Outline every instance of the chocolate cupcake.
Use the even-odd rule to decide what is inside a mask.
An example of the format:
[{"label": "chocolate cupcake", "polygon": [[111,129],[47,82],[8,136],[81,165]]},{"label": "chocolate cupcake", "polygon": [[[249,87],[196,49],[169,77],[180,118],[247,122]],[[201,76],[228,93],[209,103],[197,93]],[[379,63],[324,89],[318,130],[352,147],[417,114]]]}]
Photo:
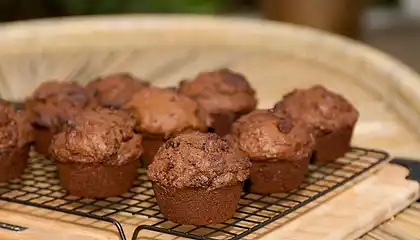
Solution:
[{"label": "chocolate cupcake", "polygon": [[23,173],[27,165],[28,156],[30,145],[33,139],[31,124],[27,121],[27,117],[25,113],[21,111],[17,111],[8,103],[0,99],[0,182],[4,182],[18,177]]},{"label": "chocolate cupcake", "polygon": [[342,96],[326,89],[323,86],[317,85],[307,89],[295,90],[284,96],[283,100],[276,104],[274,108],[275,111],[283,111],[289,114],[296,119],[300,119],[308,125],[314,133],[316,142],[315,151],[313,156],[314,162],[329,162],[343,156],[350,148],[350,144],[354,127],[358,118],[358,112],[352,104]]},{"label": "chocolate cupcake", "polygon": [[53,135],[61,131],[63,124],[83,110],[91,107],[96,104],[95,100],[91,99],[83,87],[73,82],[66,82],[48,81],[43,83],[34,91],[33,96],[27,99],[25,103],[25,107],[30,114],[30,120],[34,128],[35,146],[35,150],[39,153],[46,155],[48,154],[49,146]]},{"label": "chocolate cupcake", "polygon": [[134,133],[135,120],[122,110],[104,109],[96,109],[94,110],[86,110],[73,119],[68,121],[63,131],[55,135],[51,144],[51,155],[58,164],[59,173],[59,177],[61,184],[70,194],[83,197],[101,198],[121,195],[129,190],[133,182],[137,176],[137,169],[139,165],[138,159],[142,153],[141,138],[139,134]]},{"label": "chocolate cupcake", "polygon": [[156,152],[162,144],[165,141],[171,137],[183,132],[196,130],[206,132],[211,120],[208,115],[199,104],[191,99],[172,90],[168,89],[153,87],[147,87],[139,90],[125,106],[124,108],[132,112],[137,121],[136,127],[136,131],[140,132],[143,136],[143,147],[145,151],[142,157],[143,162],[145,166],[151,163]]},{"label": "chocolate cupcake", "polygon": [[103,106],[103,107],[120,108],[129,101],[135,92],[142,88],[149,86],[149,83],[141,80],[134,77],[128,73],[118,73],[98,78],[91,82],[86,85],[86,89],[90,94],[95,96],[98,100],[99,104]]},{"label": "chocolate cupcake", "polygon": [[231,134],[227,137],[230,143],[238,148],[249,156],[252,162],[250,182],[250,191],[258,193],[268,193],[287,192],[297,188],[302,182],[307,171],[311,154],[313,150],[314,144],[312,136],[306,127],[302,123],[295,121],[289,116],[285,114],[275,114],[270,111],[264,110],[257,110],[238,119],[233,125]]},{"label": "chocolate cupcake", "polygon": [[164,217],[179,224],[204,225],[221,223],[233,216],[236,210],[244,182],[249,175],[251,163],[243,153],[232,147],[223,139],[213,133],[190,132],[182,134],[165,142],[156,154],[155,159],[148,169],[148,176],[152,182],[158,205]]},{"label": "chocolate cupcake", "polygon": [[220,136],[224,136],[230,131],[231,125],[237,118],[254,110],[257,104],[254,90],[243,75],[234,72],[228,69],[221,69],[211,72],[205,72],[201,73],[191,81],[182,81],[179,86],[179,92],[188,96],[199,102],[211,115],[213,119],[212,130]]}]

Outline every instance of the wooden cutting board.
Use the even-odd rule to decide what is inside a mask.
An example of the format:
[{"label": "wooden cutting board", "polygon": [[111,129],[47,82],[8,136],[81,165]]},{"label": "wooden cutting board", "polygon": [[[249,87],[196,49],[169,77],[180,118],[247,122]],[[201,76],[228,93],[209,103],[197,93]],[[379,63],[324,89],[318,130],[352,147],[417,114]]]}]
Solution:
[{"label": "wooden cutting board", "polygon": [[388,221],[382,224],[360,238],[360,240],[413,240],[420,239],[420,220],[418,216],[420,215],[420,202],[418,201],[412,204],[411,206]]},{"label": "wooden cutting board", "polygon": [[[312,30],[296,28],[294,26],[239,19],[222,19],[207,17],[163,16],[124,16],[120,17],[80,18],[69,20],[39,21],[31,23],[17,23],[0,27],[1,38],[0,61],[0,92],[3,98],[18,100],[28,95],[40,82],[53,78],[85,82],[101,74],[123,71],[128,71],[149,80],[159,86],[173,85],[183,78],[191,78],[200,71],[223,67],[228,67],[246,75],[258,93],[261,108],[271,107],[285,93],[297,87],[306,87],[318,83],[346,96],[360,111],[360,119],[355,130],[353,144],[357,146],[382,149],[394,156],[420,158],[420,81],[418,76],[409,69],[384,55],[366,47],[344,39],[332,37]],[[404,208],[418,197],[419,188],[417,183],[404,180],[406,173],[404,168],[386,165],[381,171],[363,175],[364,179],[336,197],[337,191],[318,201],[318,205],[303,215],[301,210],[287,218],[283,218],[251,235],[248,239],[351,239],[357,237]],[[30,227],[26,230],[18,233],[0,229],[0,236],[7,239],[117,239],[113,227],[106,225],[94,229],[89,227],[89,221],[68,215],[2,202],[0,206],[0,221]],[[157,237],[156,233],[144,231],[140,239],[153,239]],[[134,226],[126,229],[127,235],[133,231]],[[160,240],[172,237],[159,235]],[[79,222],[77,226],[68,222]]]},{"label": "wooden cutting board", "polygon": [[[363,178],[347,185],[338,193],[333,193],[318,200],[306,207],[301,208],[295,213],[289,215],[246,237],[246,239],[292,239],[296,240],[315,239],[355,239],[408,206],[419,197],[419,186],[417,182],[405,180],[408,170],[400,166],[386,163],[379,171],[366,174]],[[1,202],[0,221],[29,228],[21,232],[13,232],[9,230],[0,229],[0,239],[40,240],[83,239],[89,240],[104,239],[119,239],[115,232],[111,230],[104,231],[99,229],[59,221],[67,214],[59,214],[43,210],[38,211],[31,207],[21,206],[14,204]],[[146,231],[141,231],[138,239],[182,239],[171,236]],[[131,234],[134,226],[125,225],[128,239],[131,239]],[[49,220],[38,216],[41,214],[50,218]]]}]

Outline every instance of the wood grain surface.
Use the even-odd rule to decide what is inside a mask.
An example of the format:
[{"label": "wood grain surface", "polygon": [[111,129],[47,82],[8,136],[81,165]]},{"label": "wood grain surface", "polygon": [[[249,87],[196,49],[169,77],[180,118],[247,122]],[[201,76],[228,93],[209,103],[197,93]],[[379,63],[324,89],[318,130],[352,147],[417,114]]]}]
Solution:
[{"label": "wood grain surface", "polygon": [[390,220],[382,224],[368,233],[361,237],[360,240],[415,240],[420,239],[420,202],[416,202],[399,214]]},{"label": "wood grain surface", "polygon": [[358,238],[359,236],[373,228],[384,220],[392,217],[395,213],[408,206],[419,197],[419,187],[417,182],[403,180],[407,173],[407,169],[394,165],[389,165],[373,176],[361,182],[342,194],[327,203],[322,205],[311,212],[284,226],[270,235],[266,235],[268,240],[271,235],[273,239],[292,239],[296,240],[301,239],[344,239],[348,240]]},{"label": "wood grain surface", "polygon": [[[400,166],[385,164],[342,188],[285,217],[246,237],[246,239],[297,239],[355,239],[369,230],[408,206],[419,197],[419,183],[404,180],[408,170]],[[84,239],[88,240],[105,239],[119,239],[115,229],[107,224],[62,213],[58,213],[36,208],[8,203],[3,203],[0,212],[0,221],[22,226],[29,227],[29,229],[18,233],[11,232],[7,230],[0,230],[0,237],[20,239]],[[180,238],[148,231],[141,231],[138,239],[183,239]],[[131,234],[135,225],[124,224],[128,239],[131,239]]]},{"label": "wood grain surface", "polygon": [[[122,71],[129,71],[159,86],[173,85],[185,78],[190,78],[202,71],[223,67],[228,67],[244,74],[257,91],[261,108],[271,107],[285,93],[295,88],[307,87],[314,84],[321,84],[347,97],[360,111],[360,119],[355,130],[353,144],[357,146],[382,149],[396,156],[420,158],[420,79],[412,70],[382,53],[346,39],[295,26],[252,20],[188,16],[125,16],[117,17],[77,18],[66,20],[23,22],[0,26],[1,39],[0,60],[0,93],[5,99],[22,100],[41,82],[49,79],[72,80],[86,82],[99,75]],[[277,239],[281,236],[287,239],[300,239],[310,233],[313,239],[347,239],[356,238],[401,210],[414,201],[418,193],[418,185],[404,179],[404,171],[393,166],[386,166],[383,173],[365,175],[366,179],[349,190],[323,203],[321,207],[311,211],[287,224],[282,219],[249,238]],[[31,225],[30,231],[8,234],[0,229],[0,236],[35,239],[66,239],[115,239],[113,227],[108,225],[91,229],[89,221],[82,219],[65,220],[72,217],[43,210],[1,203],[0,221]],[[141,239],[156,238],[156,233],[144,232]],[[328,231],[316,230],[323,224],[329,226]],[[342,210],[346,217],[334,216]],[[70,227],[68,222],[77,223],[78,227]],[[126,229],[127,234],[134,229]]]}]

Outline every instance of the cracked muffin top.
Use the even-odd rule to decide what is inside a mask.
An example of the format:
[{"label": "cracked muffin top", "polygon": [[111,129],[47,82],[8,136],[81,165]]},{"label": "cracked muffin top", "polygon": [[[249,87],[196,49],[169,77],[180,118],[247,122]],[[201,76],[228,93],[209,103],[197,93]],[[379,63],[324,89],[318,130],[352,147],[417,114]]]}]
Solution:
[{"label": "cracked muffin top", "polygon": [[208,72],[203,72],[199,74],[191,81],[181,81],[178,90],[181,93],[186,95],[199,102],[205,109],[211,113],[231,112],[240,114],[247,113],[255,109],[257,102],[255,95],[255,91],[244,76],[229,69],[219,69],[219,70]]},{"label": "cracked muffin top", "polygon": [[0,100],[0,149],[4,150],[11,149],[18,147],[22,147],[27,144],[33,141],[33,135],[32,128],[28,120],[27,114],[23,111],[14,109],[11,104],[3,100]]},{"label": "cracked muffin top", "polygon": [[135,120],[127,113],[121,110],[101,108],[102,109],[87,110],[82,113],[73,119],[68,121],[63,131],[55,135],[50,146],[50,150],[55,160],[64,163],[81,163],[94,164],[117,165],[122,165],[130,161],[137,160],[143,152],[141,135],[134,133]]},{"label": "cracked muffin top", "polygon": [[96,100],[90,97],[83,87],[78,84],[73,82],[68,82],[48,81],[41,84],[34,92],[32,96],[26,100],[25,107],[30,114],[31,122],[35,126],[47,128],[54,132],[59,131],[64,123],[68,120],[72,118],[85,109],[86,109],[96,106]]},{"label": "cracked muffin top", "polygon": [[210,190],[223,187],[235,185],[241,183],[247,179],[250,173],[251,162],[246,155],[229,145],[227,141],[212,133],[189,132],[191,133],[185,133],[168,140],[167,142],[163,144],[157,153],[152,164],[148,168],[148,175],[151,180],[165,187],[186,188],[204,188]]},{"label": "cracked muffin top", "polygon": [[211,123],[211,119],[208,113],[195,101],[170,89],[154,87],[148,87],[138,91],[124,107],[127,110],[133,114],[137,121],[136,130],[147,135],[161,135],[167,138],[175,134],[185,131],[195,130],[200,131],[207,131],[207,129]]},{"label": "cracked muffin top", "polygon": [[328,90],[324,87],[320,85],[316,85],[307,89],[297,89],[285,95],[282,100],[275,105],[274,109],[276,112],[281,111],[285,112],[294,118],[302,120],[306,124],[313,129],[316,134],[328,133],[340,128],[353,127],[357,121],[359,115],[357,109],[346,99],[342,96],[338,94]]},{"label": "cracked muffin top", "polygon": [[279,160],[294,161],[309,157],[314,149],[314,139],[309,129],[302,123],[293,119],[287,114],[270,110],[256,110],[238,119],[233,125],[231,133],[227,137],[230,143],[238,148],[249,156],[253,161],[264,160],[275,161]]},{"label": "cracked muffin top", "polygon": [[149,83],[141,80],[135,77],[128,73],[118,73],[98,78],[88,83],[85,88],[89,93],[97,98],[100,105],[107,107],[116,108],[120,108],[131,99],[135,92],[142,88],[149,86]]}]

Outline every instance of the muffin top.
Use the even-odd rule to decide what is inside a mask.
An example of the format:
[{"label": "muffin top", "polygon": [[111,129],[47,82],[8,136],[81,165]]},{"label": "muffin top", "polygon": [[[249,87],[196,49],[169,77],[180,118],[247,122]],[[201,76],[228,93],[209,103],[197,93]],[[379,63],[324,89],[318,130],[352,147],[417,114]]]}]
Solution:
[{"label": "muffin top", "polygon": [[200,103],[205,109],[211,113],[231,112],[238,113],[247,113],[255,109],[257,102],[254,89],[250,85],[244,76],[228,69],[221,69],[210,72],[204,72],[199,74],[191,81],[181,81],[178,91],[192,98]]},{"label": "muffin top", "polygon": [[73,82],[66,82],[48,81],[43,83],[34,91],[33,96],[26,101],[26,107],[30,113],[31,123],[37,126],[48,128],[53,131],[58,131],[65,122],[66,121],[71,118],[84,109],[94,106],[96,102],[91,98],[89,96],[83,87]]},{"label": "muffin top", "polygon": [[315,130],[316,134],[333,131],[340,128],[351,127],[356,123],[359,114],[355,107],[347,100],[342,96],[328,90],[322,86],[316,85],[307,89],[301,89],[295,90],[283,97],[283,100],[277,103],[274,108],[275,111],[284,111],[291,115],[294,118],[298,118],[302,120],[310,127]]},{"label": "muffin top", "polygon": [[106,164],[107,165],[122,165],[130,161],[137,160],[143,152],[141,141],[141,135],[134,133],[135,120],[127,113],[121,110],[100,108],[100,109],[86,110],[73,119],[66,124],[63,131],[55,135],[50,146],[50,150],[55,160],[64,163]]},{"label": "muffin top", "polygon": [[137,121],[136,130],[145,134],[156,135],[162,135],[166,138],[174,134],[189,130],[196,130],[205,131],[211,123],[211,119],[205,110],[196,102],[188,97],[169,89],[153,87],[147,87],[149,88],[144,88],[135,93],[131,100],[126,104],[124,108],[132,112]]},{"label": "muffin top", "polygon": [[256,110],[240,118],[233,124],[231,132],[228,137],[229,142],[244,152],[253,160],[272,160],[270,161],[280,160],[293,161],[308,157],[312,153],[314,146],[314,140],[312,135],[305,125],[293,119],[289,116],[281,112],[275,114],[270,110]]},{"label": "muffin top", "polygon": [[251,164],[248,158],[241,152],[230,146],[227,141],[212,133],[189,132],[181,134],[167,141],[160,148],[155,157],[153,162],[148,168],[148,177],[153,181],[165,187],[186,188],[202,188],[210,190],[223,187],[235,185],[246,180],[250,173]]},{"label": "muffin top", "polygon": [[107,76],[98,78],[94,80],[86,85],[86,89],[90,94],[95,96],[98,100],[99,104],[105,107],[119,108],[129,101],[135,92],[142,88],[149,86],[149,83],[141,80],[134,77],[128,73],[117,73]]},{"label": "muffin top", "polygon": [[10,149],[18,147],[22,147],[27,144],[33,141],[32,128],[27,118],[27,114],[22,111],[17,111],[13,108],[11,104],[3,100],[0,100],[0,149]]}]

